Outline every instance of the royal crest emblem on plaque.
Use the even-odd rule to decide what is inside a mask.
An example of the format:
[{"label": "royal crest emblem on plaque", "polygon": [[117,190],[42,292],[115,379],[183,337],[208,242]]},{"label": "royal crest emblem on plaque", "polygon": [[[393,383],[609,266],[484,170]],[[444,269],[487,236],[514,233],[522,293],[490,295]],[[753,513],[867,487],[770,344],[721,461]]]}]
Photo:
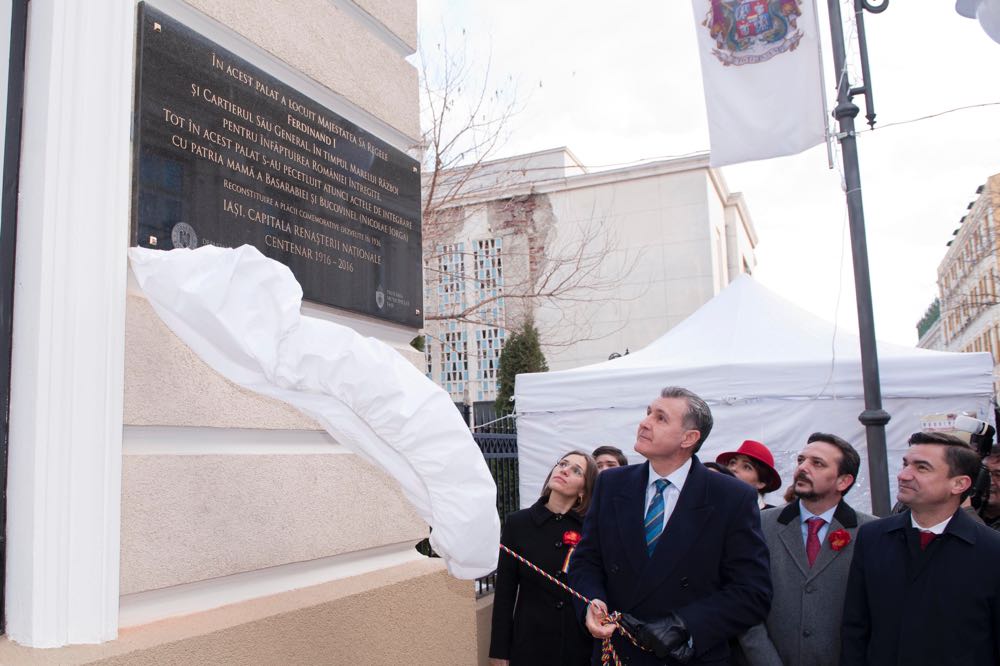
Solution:
[{"label": "royal crest emblem on plaque", "polygon": [[726,66],[737,66],[764,62],[784,52],[795,50],[803,35],[797,24],[797,20],[802,14],[801,5],[803,0],[709,0],[710,9],[702,25],[708,29],[717,46],[712,53]]},{"label": "royal crest emblem on plaque", "polygon": [[385,293],[383,288],[381,284],[376,287],[375,298],[376,304],[379,310],[383,309],[385,302]]},{"label": "royal crest emblem on plaque", "polygon": [[199,246],[197,234],[192,226],[184,222],[179,222],[172,227],[171,234],[171,240],[174,248],[180,248],[197,249]]}]

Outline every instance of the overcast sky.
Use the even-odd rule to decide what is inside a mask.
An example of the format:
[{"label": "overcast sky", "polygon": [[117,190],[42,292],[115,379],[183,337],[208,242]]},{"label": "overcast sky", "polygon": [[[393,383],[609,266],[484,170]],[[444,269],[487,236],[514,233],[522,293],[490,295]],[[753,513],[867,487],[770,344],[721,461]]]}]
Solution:
[{"label": "overcast sky", "polygon": [[[465,41],[472,60],[489,65],[497,79],[514,78],[523,110],[512,123],[510,137],[498,157],[566,145],[587,165],[595,168],[708,150],[708,138],[691,0],[625,0],[615,3],[586,0],[505,0],[501,2],[470,2],[466,0],[419,0],[422,49],[430,53],[446,33],[451,49]],[[936,268],[977,187],[1000,170],[1000,104],[894,126],[899,123],[963,106],[1000,102],[1000,45],[989,40],[977,22],[959,17],[950,0],[894,0],[885,13],[865,16],[877,119],[876,130],[858,137],[877,334],[879,339],[911,346],[916,343],[915,324],[936,295]],[[853,277],[840,169],[828,170],[826,148],[819,146],[799,155],[722,168],[730,190],[744,192],[758,235],[756,279],[803,308],[856,329]],[[821,5],[821,29],[827,61],[823,75],[833,80],[825,2]],[[860,97],[858,127],[865,127],[863,102]],[[852,66],[852,84],[859,85],[859,67]]]}]

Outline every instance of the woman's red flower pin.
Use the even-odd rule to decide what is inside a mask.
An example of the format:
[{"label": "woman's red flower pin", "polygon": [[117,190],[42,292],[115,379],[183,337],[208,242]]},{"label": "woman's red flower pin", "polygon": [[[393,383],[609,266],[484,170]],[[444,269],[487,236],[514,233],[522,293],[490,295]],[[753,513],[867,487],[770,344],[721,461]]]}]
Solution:
[{"label": "woman's red flower pin", "polygon": [[578,532],[570,530],[563,533],[562,543],[569,547],[561,570],[563,573],[567,572],[571,556],[576,546],[581,540],[581,536]]},{"label": "woman's red flower pin", "polygon": [[835,551],[840,551],[850,543],[851,537],[849,533],[844,529],[839,529],[829,534],[829,540],[831,549]]}]

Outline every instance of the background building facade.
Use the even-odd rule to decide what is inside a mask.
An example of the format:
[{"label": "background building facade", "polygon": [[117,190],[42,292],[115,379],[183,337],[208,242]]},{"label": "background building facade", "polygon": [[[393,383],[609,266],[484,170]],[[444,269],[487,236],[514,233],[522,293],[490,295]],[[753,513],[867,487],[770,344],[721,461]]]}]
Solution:
[{"label": "background building facade", "polygon": [[939,296],[918,324],[919,347],[958,352],[981,351],[990,352],[998,364],[994,370],[994,385],[1000,389],[1000,268],[1000,247],[998,243],[1000,199],[1000,174],[995,174],[976,190],[977,198],[969,204],[967,214],[962,217],[938,269]]},{"label": "background building facade", "polygon": [[458,403],[495,399],[496,365],[504,341],[529,315],[536,322],[550,369],[565,369],[606,360],[613,354],[641,348],[685,318],[741,274],[754,271],[757,236],[742,194],[729,192],[720,172],[709,167],[707,154],[591,173],[566,147],[480,164],[470,177],[459,170],[453,178],[466,178],[463,193],[435,212],[441,220],[425,240],[425,357],[428,376],[445,388]]}]

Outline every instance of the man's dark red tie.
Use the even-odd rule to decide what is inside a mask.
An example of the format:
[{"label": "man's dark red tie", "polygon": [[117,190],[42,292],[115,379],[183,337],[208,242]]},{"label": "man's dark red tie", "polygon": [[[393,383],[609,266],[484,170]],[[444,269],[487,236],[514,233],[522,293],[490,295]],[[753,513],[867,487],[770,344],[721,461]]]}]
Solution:
[{"label": "man's dark red tie", "polygon": [[925,530],[921,530],[919,534],[920,540],[920,544],[921,550],[924,550],[929,544],[937,535],[931,531]]},{"label": "man's dark red tie", "polygon": [[821,545],[818,537],[818,533],[826,521],[818,517],[814,517],[807,520],[807,529],[806,552],[809,566],[812,567],[821,549]]}]

